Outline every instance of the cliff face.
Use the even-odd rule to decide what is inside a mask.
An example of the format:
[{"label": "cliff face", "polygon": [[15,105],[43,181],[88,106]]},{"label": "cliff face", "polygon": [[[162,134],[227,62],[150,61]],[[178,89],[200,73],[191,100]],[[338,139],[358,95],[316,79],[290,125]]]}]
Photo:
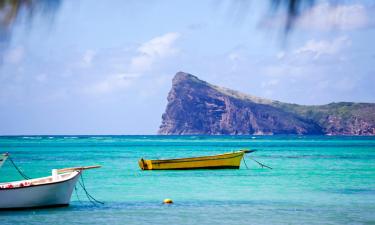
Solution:
[{"label": "cliff face", "polygon": [[196,77],[186,73],[180,72],[175,75],[173,81],[172,88],[168,96],[168,104],[165,112],[162,117],[162,123],[160,127],[159,134],[318,134],[339,135],[343,134],[348,135],[375,135],[375,104],[353,103],[335,103],[319,106],[304,106],[279,102],[247,95],[228,89],[215,86],[200,80]]}]

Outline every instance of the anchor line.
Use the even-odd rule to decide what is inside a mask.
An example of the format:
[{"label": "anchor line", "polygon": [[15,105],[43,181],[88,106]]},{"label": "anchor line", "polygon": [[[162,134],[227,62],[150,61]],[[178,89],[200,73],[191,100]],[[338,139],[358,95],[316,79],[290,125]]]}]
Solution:
[{"label": "anchor line", "polygon": [[78,200],[78,202],[82,203],[82,202],[79,197],[78,193],[78,189],[77,186],[74,186],[74,188],[77,200]]},{"label": "anchor line", "polygon": [[256,160],[252,158],[249,158],[259,164],[262,168],[265,167],[269,169],[273,169],[272,168],[264,164],[259,162]]},{"label": "anchor line", "polygon": [[8,157],[9,160],[13,166],[22,177],[27,180],[32,179],[32,178],[28,176],[20,170],[18,166],[16,165],[11,157]]},{"label": "anchor line", "polygon": [[244,156],[243,158],[242,158],[245,165],[248,170],[249,168],[246,163],[245,158]]},{"label": "anchor line", "polygon": [[92,204],[96,205],[96,203],[103,204],[105,203],[103,202],[102,202],[96,199],[90,194],[89,193],[86,188],[83,177],[83,171],[81,174],[80,180],[81,178],[81,181],[79,181],[80,186],[81,186],[85,193],[88,199]]}]

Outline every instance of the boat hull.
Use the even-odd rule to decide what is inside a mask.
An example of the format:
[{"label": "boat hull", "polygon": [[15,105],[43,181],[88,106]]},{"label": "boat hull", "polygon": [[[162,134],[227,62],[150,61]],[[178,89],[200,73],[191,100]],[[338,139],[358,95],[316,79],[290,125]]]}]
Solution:
[{"label": "boat hull", "polygon": [[34,208],[41,208],[50,207],[65,206],[69,205],[72,192],[80,176],[80,172],[74,172],[74,175],[68,179],[60,181],[50,183],[35,185],[24,187],[5,189],[0,189],[0,210]]},{"label": "boat hull", "polygon": [[237,151],[239,152],[227,153],[218,155],[189,158],[174,159],[158,160],[147,160],[143,159],[139,160],[139,165],[142,170],[181,170],[204,169],[239,169],[241,161],[245,153],[244,151]]}]

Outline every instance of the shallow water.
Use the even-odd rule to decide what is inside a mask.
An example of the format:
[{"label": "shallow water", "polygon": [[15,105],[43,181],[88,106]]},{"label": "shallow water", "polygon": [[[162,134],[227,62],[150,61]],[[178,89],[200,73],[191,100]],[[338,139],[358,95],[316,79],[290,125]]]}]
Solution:
[{"label": "shallow water", "polygon": [[[148,224],[152,223],[195,224],[358,224],[375,224],[375,138],[371,137],[278,136],[42,136],[29,136],[27,137],[0,137],[1,152],[10,152],[14,160],[29,177],[49,176],[51,168],[62,168],[83,165],[102,164],[103,168],[84,172],[84,177],[87,189],[98,200],[104,201],[105,205],[94,205],[88,201],[80,187],[77,193],[73,193],[71,205],[67,207],[50,209],[0,212],[1,224],[38,224],[43,223],[56,224]],[[173,158],[215,154],[237,150],[245,148],[258,149],[258,151],[249,155],[245,159],[249,169],[242,163],[240,170],[153,171],[141,171],[138,167],[137,160],[142,157],[147,158]],[[0,171],[0,182],[21,179],[8,161]],[[272,170],[259,167],[250,157],[272,167]],[[164,205],[160,203],[166,198],[171,198],[176,202],[172,205]]]}]

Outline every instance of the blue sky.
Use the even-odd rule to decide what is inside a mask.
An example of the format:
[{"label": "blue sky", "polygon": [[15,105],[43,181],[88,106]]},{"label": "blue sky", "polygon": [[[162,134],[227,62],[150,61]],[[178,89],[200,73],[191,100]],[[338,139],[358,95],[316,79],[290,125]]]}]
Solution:
[{"label": "blue sky", "polygon": [[375,102],[375,53],[374,4],[370,1],[348,1],[335,5],[328,1],[318,1],[314,7],[301,16],[284,43],[283,34],[283,16],[276,14],[269,18],[267,1],[252,1],[248,8],[239,1],[214,1],[208,0],[196,2],[185,1],[99,1],[94,4],[88,0],[65,0],[52,20],[36,17],[31,24],[20,21],[14,28],[11,41],[5,52],[0,71],[0,135],[29,134],[155,134],[161,122],[161,116],[167,104],[166,99],[174,74],[179,71],[191,73],[206,81],[254,95],[282,101],[303,104],[322,104],[341,101]]}]

